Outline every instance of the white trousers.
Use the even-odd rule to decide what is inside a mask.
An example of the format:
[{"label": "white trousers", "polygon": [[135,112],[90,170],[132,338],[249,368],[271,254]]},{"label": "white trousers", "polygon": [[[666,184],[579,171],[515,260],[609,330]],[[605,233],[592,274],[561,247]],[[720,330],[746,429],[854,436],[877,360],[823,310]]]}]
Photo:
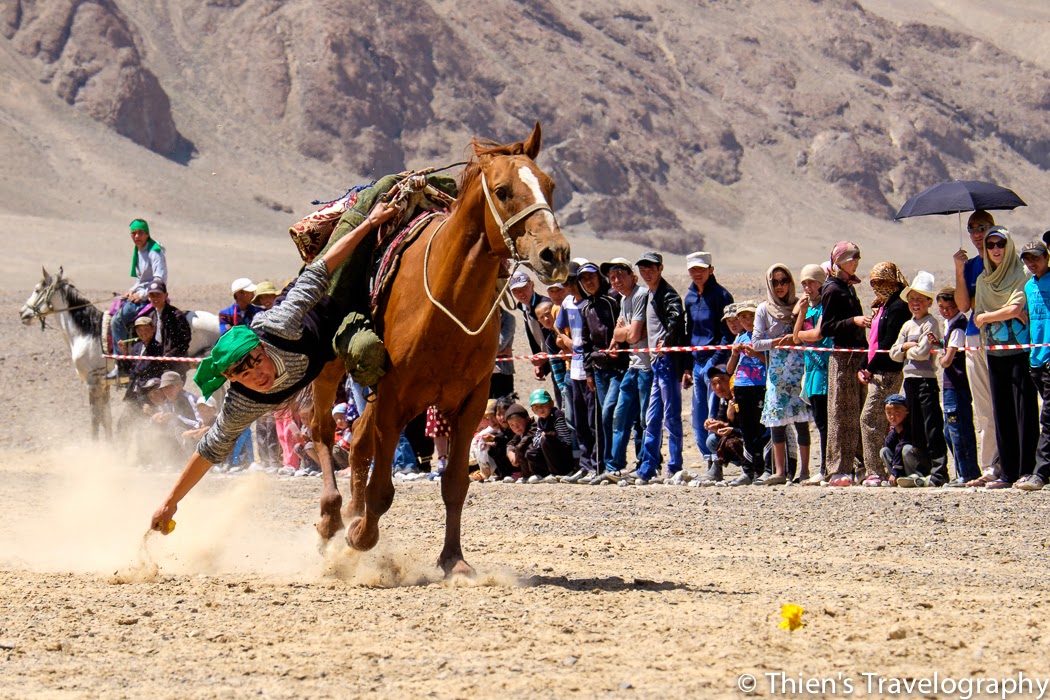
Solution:
[{"label": "white trousers", "polygon": [[967,376],[973,399],[974,419],[975,429],[979,445],[978,460],[983,474],[998,477],[1000,472],[999,457],[995,434],[995,420],[990,389],[987,351],[983,349],[982,337],[966,335],[966,345],[970,347],[982,347],[976,351],[968,351],[965,356]]}]

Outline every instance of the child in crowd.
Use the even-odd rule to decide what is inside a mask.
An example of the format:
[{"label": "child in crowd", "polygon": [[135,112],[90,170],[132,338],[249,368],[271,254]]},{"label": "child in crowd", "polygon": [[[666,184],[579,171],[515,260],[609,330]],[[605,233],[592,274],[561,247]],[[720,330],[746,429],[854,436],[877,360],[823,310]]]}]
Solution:
[{"label": "child in crowd", "polygon": [[513,393],[496,399],[495,414],[495,421],[497,430],[488,453],[495,463],[495,474],[498,480],[504,481],[516,471],[507,456],[507,446],[510,440],[514,435],[506,418],[506,412],[510,406],[516,403],[517,395]]},{"label": "child in crowd", "polygon": [[890,357],[899,362],[904,362],[904,389],[914,445],[928,455],[931,466],[930,477],[933,485],[939,486],[948,482],[947,453],[936,369],[932,353],[931,336],[939,341],[939,326],[929,311],[936,297],[933,274],[920,271],[909,286],[900,293],[906,301],[913,317],[902,326],[896,341],[890,349]]},{"label": "child in crowd", "polygon": [[733,408],[733,390],[729,373],[725,365],[716,365],[708,368],[707,377],[712,391],[718,400],[717,409],[704,421],[704,429],[709,433],[706,446],[710,454],[716,455],[712,470],[702,478],[692,481],[689,485],[712,486],[720,483],[724,486],[723,473],[724,466],[735,457],[738,461],[742,455],[740,432],[735,426],[735,408]]},{"label": "child in crowd", "polygon": [[[831,353],[812,350],[804,350],[805,372],[802,389],[802,396],[810,405],[814,423],[818,432],[821,453],[819,475],[808,480],[800,473],[799,482],[805,485],[817,485],[826,478],[827,427],[828,415],[828,361]],[[796,345],[806,344],[818,347],[831,347],[834,341],[830,338],[822,338],[819,328],[822,309],[820,289],[827,278],[827,272],[818,264],[808,264],[801,269],[800,282],[805,293],[799,297],[793,340]]]},{"label": "child in crowd", "polygon": [[531,477],[548,482],[557,482],[559,476],[568,475],[577,470],[573,456],[571,431],[562,411],[556,408],[553,399],[545,389],[537,389],[530,394],[531,408],[536,417],[536,429],[532,442],[525,451],[525,455]]},{"label": "child in crowd", "polygon": [[737,303],[735,310],[736,318],[741,326],[741,331],[735,338],[727,370],[734,375],[734,393],[737,410],[737,422],[744,442],[745,462],[742,475],[730,482],[730,486],[746,486],[763,473],[765,467],[763,457],[763,439],[765,430],[761,423],[761,414],[766,392],[766,368],[764,354],[754,350],[751,344],[757,307],[750,301]]},{"label": "child in crowd", "polygon": [[925,453],[913,443],[913,431],[909,419],[909,413],[905,396],[898,394],[892,394],[884,400],[885,415],[890,427],[884,446],[880,452],[880,456],[888,472],[889,485],[907,488],[932,485],[929,476],[931,465]]},{"label": "child in crowd", "polygon": [[485,412],[471,441],[470,458],[479,468],[471,473],[471,478],[476,481],[494,481],[496,464],[489,452],[499,428],[495,418],[496,410],[496,399],[489,399],[486,406]]},{"label": "child in crowd", "polygon": [[[542,328],[549,332],[544,334],[544,352],[551,354],[557,354],[561,352],[557,344],[554,329],[555,312],[556,308],[552,302],[542,300],[535,308],[536,317]],[[555,393],[560,407],[565,397],[566,369],[565,360],[558,358],[550,358],[551,375],[555,388]]]},{"label": "child in crowd", "polygon": [[295,476],[316,476],[321,472],[315,444],[312,440],[310,425],[312,419],[314,407],[311,398],[301,403],[299,411],[301,422],[295,437],[296,444],[293,448],[300,459],[300,468],[295,472]]},{"label": "child in crowd", "polygon": [[531,444],[535,431],[533,421],[524,407],[514,402],[505,410],[504,417],[512,433],[506,447],[506,454],[514,472],[503,479],[508,483],[514,482],[522,483],[524,479],[529,479],[529,483],[535,483],[539,481],[539,477],[533,478],[525,454],[527,447]]},{"label": "child in crowd", "polygon": [[1034,470],[1031,474],[1023,475],[1014,483],[1014,487],[1026,491],[1041,490],[1050,480],[1050,348],[1044,346],[1050,342],[1050,277],[1050,255],[1045,241],[1049,236],[1044,232],[1043,240],[1037,239],[1029,242],[1022,248],[1020,256],[1031,275],[1025,285],[1026,304],[1029,326],[1029,340],[1034,345],[1029,354],[1029,373],[1042,400],[1042,408],[1039,417],[1039,435],[1036,448]]},{"label": "child in crowd", "polygon": [[942,399],[946,438],[954,458],[956,476],[946,485],[952,487],[963,487],[970,481],[978,479],[981,475],[977,462],[977,449],[971,389],[967,377],[965,353],[967,318],[957,307],[954,287],[947,287],[940,290],[936,298],[939,312],[944,320],[944,340],[941,344],[935,334],[929,337],[932,345],[943,348],[936,360],[942,371]]},{"label": "child in crowd", "polygon": [[348,403],[340,403],[333,406],[332,413],[335,423],[334,443],[331,449],[334,468],[339,476],[350,476],[349,461],[351,430],[347,419]]}]

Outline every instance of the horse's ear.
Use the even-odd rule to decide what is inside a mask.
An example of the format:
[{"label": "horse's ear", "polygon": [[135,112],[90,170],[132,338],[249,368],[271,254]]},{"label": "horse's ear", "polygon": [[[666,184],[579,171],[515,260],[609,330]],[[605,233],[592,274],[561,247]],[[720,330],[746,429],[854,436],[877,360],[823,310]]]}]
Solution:
[{"label": "horse's ear", "polygon": [[58,274],[58,278],[62,278],[64,270],[63,266],[60,266]]},{"label": "horse's ear", "polygon": [[528,139],[523,145],[523,151],[530,159],[535,160],[541,149],[542,137],[540,122],[538,120],[535,125],[532,133]]},{"label": "horse's ear", "polygon": [[49,274],[43,266],[42,267],[42,273],[43,277],[45,280],[50,278]]}]

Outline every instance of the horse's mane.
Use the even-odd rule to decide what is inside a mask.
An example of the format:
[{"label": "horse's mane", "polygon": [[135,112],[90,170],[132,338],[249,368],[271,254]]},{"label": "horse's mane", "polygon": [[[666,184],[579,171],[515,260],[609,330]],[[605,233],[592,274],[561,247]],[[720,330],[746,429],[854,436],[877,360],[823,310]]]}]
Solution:
[{"label": "horse's mane", "polygon": [[60,288],[65,296],[71,317],[76,326],[85,334],[100,335],[102,326],[102,312],[93,306],[90,300],[84,296],[67,280],[62,279],[60,284]]},{"label": "horse's mane", "polygon": [[454,212],[465,199],[464,195],[481,176],[481,167],[479,159],[482,156],[500,156],[521,155],[524,151],[524,142],[518,142],[511,144],[499,144],[491,140],[475,137],[471,141],[469,149],[472,153],[461,175],[458,189],[459,197],[453,207]]}]

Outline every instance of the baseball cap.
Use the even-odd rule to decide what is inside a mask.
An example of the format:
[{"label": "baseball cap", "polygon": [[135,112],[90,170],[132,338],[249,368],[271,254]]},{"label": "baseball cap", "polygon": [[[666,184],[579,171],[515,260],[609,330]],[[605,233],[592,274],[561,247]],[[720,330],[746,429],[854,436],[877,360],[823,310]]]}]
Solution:
[{"label": "baseball cap", "polygon": [[753,314],[757,313],[757,306],[754,301],[750,300],[735,303],[735,312],[737,316],[745,312],[749,312]]},{"label": "baseball cap", "polygon": [[553,400],[547,389],[537,389],[531,392],[529,399],[530,405],[535,405],[539,404],[552,403]]},{"label": "baseball cap", "polygon": [[486,416],[491,415],[495,415],[497,402],[496,399],[489,399],[486,404],[485,413]]},{"label": "baseball cap", "polygon": [[642,254],[637,260],[636,265],[646,264],[659,265],[663,265],[663,258],[660,253],[653,251],[649,251]]},{"label": "baseball cap", "polygon": [[551,283],[547,285],[547,289],[565,289],[565,282],[556,282]]},{"label": "baseball cap", "polygon": [[724,308],[724,313],[722,319],[723,321],[729,318],[735,318],[737,314],[738,303],[728,303]]},{"label": "baseball cap", "polygon": [[170,370],[163,373],[160,378],[160,387],[175,386],[184,386],[184,377],[177,372]]},{"label": "baseball cap", "polygon": [[150,379],[144,383],[143,388],[147,391],[152,391],[158,389],[162,386],[160,378],[155,377]]},{"label": "baseball cap", "polygon": [[726,365],[715,365],[710,367],[707,371],[707,378],[711,379],[717,376],[728,376],[728,371]]},{"label": "baseball cap", "polygon": [[1034,239],[1025,244],[1021,250],[1020,255],[1023,259],[1024,255],[1048,256],[1048,249],[1046,243],[1043,241],[1038,239]]},{"label": "baseball cap", "polygon": [[257,299],[261,296],[270,295],[276,295],[277,291],[273,283],[267,280],[259,283],[255,286],[255,296],[252,300]]},{"label": "baseball cap", "polygon": [[527,286],[530,281],[528,274],[523,270],[518,270],[511,276],[509,286],[511,290],[521,288]]},{"label": "baseball cap", "polygon": [[884,401],[884,405],[895,405],[906,406],[906,399],[904,395],[898,393],[889,395]]},{"label": "baseball cap", "polygon": [[152,317],[148,315],[144,315],[146,316],[141,316],[136,319],[133,325],[138,326],[154,325],[153,322]]},{"label": "baseball cap", "polygon": [[509,420],[512,416],[519,416],[528,420],[528,412],[524,407],[517,403],[513,403],[505,410],[504,415],[505,420]]},{"label": "baseball cap", "polygon": [[1005,240],[1008,238],[1008,231],[1004,227],[998,226],[994,226],[988,230],[985,235],[985,241],[993,236],[1001,238]]},{"label": "baseball cap", "polygon": [[686,258],[686,265],[687,269],[696,268],[710,268],[713,264],[712,253],[704,251],[689,253]]},{"label": "baseball cap", "polygon": [[332,415],[345,415],[347,412],[347,405],[344,401],[344,403],[335,404],[332,410]]},{"label": "baseball cap", "polygon": [[255,292],[257,287],[249,278],[238,278],[231,283],[231,292],[236,293],[240,291]]},{"label": "baseball cap", "polygon": [[581,264],[578,271],[578,274],[582,274],[588,272],[599,273],[600,271],[598,265],[592,262],[588,261]]},{"label": "baseball cap", "polygon": [[147,293],[159,292],[167,294],[166,284],[161,280],[153,280],[149,285],[147,289]]},{"label": "baseball cap", "polygon": [[576,282],[580,268],[580,263],[575,260],[569,262],[567,278],[563,284],[571,284]]},{"label": "baseball cap", "polygon": [[633,267],[630,261],[622,257],[616,257],[609,261],[603,263],[599,266],[600,272],[607,277],[609,273],[613,268],[620,267],[628,271],[632,271]]}]

